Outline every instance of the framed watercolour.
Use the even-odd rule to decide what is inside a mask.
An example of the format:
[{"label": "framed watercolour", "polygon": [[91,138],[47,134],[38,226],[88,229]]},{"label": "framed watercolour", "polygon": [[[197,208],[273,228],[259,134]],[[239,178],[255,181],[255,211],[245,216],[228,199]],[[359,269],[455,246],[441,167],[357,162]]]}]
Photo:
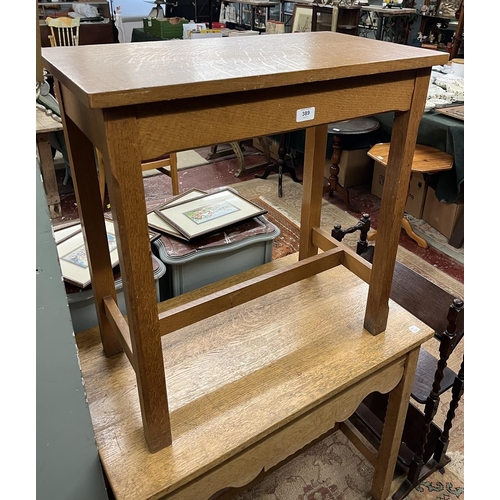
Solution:
[{"label": "framed watercolour", "polygon": [[234,191],[229,189],[225,189],[220,191],[180,203],[176,203],[155,209],[156,214],[172,226],[188,240],[210,233],[239,222],[267,213],[264,209],[242,197]]},{"label": "framed watercolour", "polygon": [[[77,286],[84,288],[91,283],[90,272],[86,249],[83,236],[83,232],[81,230],[67,238],[63,238],[57,245],[57,251],[61,269],[64,280]],[[105,221],[108,244],[110,255],[111,263],[113,267],[117,265],[119,260],[118,255],[117,245],[113,222],[107,219]]]},{"label": "framed watercolour", "polygon": [[312,28],[313,8],[308,6],[298,5],[295,4],[292,19],[291,33],[302,32],[311,32]]},{"label": "framed watercolour", "polygon": [[154,210],[148,211],[147,218],[149,227],[161,233],[174,236],[186,240],[185,236],[182,234],[166,220],[156,213],[156,210],[160,209],[161,210],[168,206],[172,206],[179,203],[205,196],[208,193],[196,189],[192,189],[179,195],[172,199],[166,204]]},{"label": "framed watercolour", "polygon": [[[54,234],[59,261],[63,278],[67,282],[82,288],[86,287],[91,283],[90,272],[84,240],[80,222],[76,221],[73,225],[63,228],[54,230]],[[110,218],[105,217],[105,224],[112,268],[119,264],[119,261],[116,239],[113,222]],[[149,231],[150,242],[161,236],[159,233]]]}]

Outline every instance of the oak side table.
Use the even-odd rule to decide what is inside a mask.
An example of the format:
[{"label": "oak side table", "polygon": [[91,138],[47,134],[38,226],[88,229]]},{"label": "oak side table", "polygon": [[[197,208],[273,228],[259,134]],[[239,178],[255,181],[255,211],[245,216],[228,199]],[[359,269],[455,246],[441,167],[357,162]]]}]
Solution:
[{"label": "oak side table", "polygon": [[[424,107],[432,66],[446,63],[448,54],[329,32],[313,32],[263,36],[88,46],[43,48],[44,65],[55,78],[90,267],[99,326],[77,335],[78,350],[100,459],[116,499],[205,499],[226,488],[243,486],[349,418],[367,394],[376,390],[390,395],[381,445],[371,459],[374,466],[371,494],[375,500],[385,500],[389,494],[420,346],[433,335],[431,329],[389,300],[400,227],[392,222],[403,217],[418,126]],[[305,129],[306,133],[299,252],[227,279],[157,304],[151,263],[141,159],[189,149]],[[372,267],[321,227],[321,208],[328,123],[389,111],[395,112],[384,194],[381,203],[376,252]],[[117,306],[93,148],[102,152],[116,234],[127,309],[126,319]]]}]

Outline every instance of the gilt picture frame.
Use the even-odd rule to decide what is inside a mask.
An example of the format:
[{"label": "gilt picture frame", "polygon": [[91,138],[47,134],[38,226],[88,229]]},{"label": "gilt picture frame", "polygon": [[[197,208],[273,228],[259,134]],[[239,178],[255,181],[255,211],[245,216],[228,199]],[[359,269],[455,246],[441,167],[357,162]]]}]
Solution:
[{"label": "gilt picture frame", "polygon": [[189,241],[200,236],[215,232],[223,228],[245,220],[264,214],[268,211],[239,195],[236,191],[229,189],[223,189],[218,191],[190,200],[161,207],[155,210],[156,214],[173,227]]}]

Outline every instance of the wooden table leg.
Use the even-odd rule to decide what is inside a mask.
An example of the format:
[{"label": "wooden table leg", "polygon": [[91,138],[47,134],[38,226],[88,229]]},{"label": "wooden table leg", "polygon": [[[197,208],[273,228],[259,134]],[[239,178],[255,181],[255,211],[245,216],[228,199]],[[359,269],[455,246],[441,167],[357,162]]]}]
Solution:
[{"label": "wooden table leg", "polygon": [[377,463],[374,474],[371,493],[374,500],[386,500],[389,494],[393,478],[407,412],[415,372],[419,353],[419,347],[407,355],[403,377],[397,386],[390,392],[385,421],[380,446],[378,452]]},{"label": "wooden table leg", "polygon": [[357,211],[351,205],[349,199],[349,194],[346,188],[340,184],[338,179],[339,167],[342,151],[341,140],[341,136],[337,135],[333,135],[333,144],[332,148],[333,150],[331,160],[330,172],[330,176],[328,180],[329,184],[327,188],[329,191],[329,196],[333,198],[333,192],[335,191],[339,193],[343,198],[344,202],[350,210]]},{"label": "wooden table leg", "polygon": [[41,174],[51,218],[56,218],[61,216],[61,211],[60,198],[58,188],[49,136],[49,133],[37,133],[36,140],[39,156]]},{"label": "wooden table leg", "polygon": [[375,252],[373,262],[371,275],[370,288],[368,295],[364,326],[373,336],[385,331],[389,310],[389,298],[399,242],[400,232],[400,225],[393,222],[403,219],[407,197],[419,124],[425,105],[425,100],[430,78],[430,68],[418,70],[415,82],[414,97],[409,110],[395,113],[393,124],[388,162],[384,187],[382,195],[377,233],[377,244],[384,248],[385,252]]}]

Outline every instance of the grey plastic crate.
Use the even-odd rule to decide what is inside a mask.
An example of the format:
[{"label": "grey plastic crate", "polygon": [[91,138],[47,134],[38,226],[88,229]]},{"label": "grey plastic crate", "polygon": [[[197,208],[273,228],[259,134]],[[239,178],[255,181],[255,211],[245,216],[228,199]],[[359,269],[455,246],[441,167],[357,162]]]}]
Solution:
[{"label": "grey plastic crate", "polygon": [[[73,330],[75,334],[88,329],[97,325],[97,317],[95,307],[95,303],[92,289],[80,292],[67,294],[68,302],[73,326]],[[162,263],[160,259],[153,255],[152,257],[155,263],[154,276],[157,301],[160,301],[160,286],[159,281],[164,275],[166,271],[166,266]],[[122,314],[126,314],[125,298],[123,292],[123,284],[120,277],[115,282],[115,287],[117,294],[117,303]]]},{"label": "grey plastic crate", "polygon": [[266,263],[272,261],[272,251],[273,241],[280,233],[279,228],[273,225],[274,231],[270,233],[251,236],[240,241],[212,248],[205,248],[181,257],[172,257],[166,251],[161,239],[153,241],[153,251],[165,265],[166,271],[164,275],[160,280],[160,296],[162,301],[239,273]]}]

